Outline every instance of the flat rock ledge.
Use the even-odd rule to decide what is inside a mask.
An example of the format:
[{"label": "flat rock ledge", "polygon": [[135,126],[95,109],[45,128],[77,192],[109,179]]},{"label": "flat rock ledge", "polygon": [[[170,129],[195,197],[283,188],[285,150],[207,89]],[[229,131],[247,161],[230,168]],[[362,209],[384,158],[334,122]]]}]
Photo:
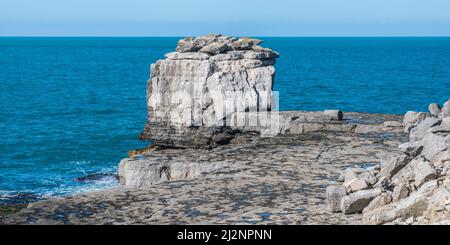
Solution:
[{"label": "flat rock ledge", "polygon": [[[385,126],[385,122],[401,122],[401,117],[393,115],[379,115],[356,113],[345,113],[342,121],[312,122],[321,112],[284,112],[291,117],[309,121],[298,127],[304,129],[288,131],[276,137],[253,137],[247,142],[239,144],[229,144],[209,149],[177,149],[161,147],[155,147],[150,151],[123,160],[120,165],[120,171],[122,186],[108,190],[81,194],[69,197],[51,199],[30,204],[27,208],[14,215],[1,219],[0,223],[7,224],[361,224],[362,214],[345,215],[328,212],[326,190],[327,186],[334,185],[341,171],[350,167],[378,166],[381,157],[393,157],[400,154],[399,144],[408,140],[403,127]],[[348,127],[352,130],[341,130]]]}]

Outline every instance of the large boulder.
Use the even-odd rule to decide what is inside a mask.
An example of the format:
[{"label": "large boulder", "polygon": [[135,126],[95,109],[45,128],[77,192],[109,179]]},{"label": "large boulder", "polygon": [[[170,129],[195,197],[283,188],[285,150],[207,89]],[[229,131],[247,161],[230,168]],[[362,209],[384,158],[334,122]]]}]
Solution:
[{"label": "large boulder", "polygon": [[151,77],[147,84],[147,105],[148,109],[147,124],[144,131],[141,135],[141,139],[150,140],[159,145],[174,147],[204,147],[208,148],[227,143],[239,134],[239,128],[230,129],[230,117],[237,112],[271,112],[273,105],[273,87],[275,71],[273,66],[279,54],[269,49],[258,46],[262,41],[257,39],[245,38],[241,39],[215,34],[193,38],[186,38],[179,41],[177,51],[167,54],[166,59],[158,61],[151,65]]},{"label": "large boulder", "polygon": [[350,214],[362,212],[364,208],[366,208],[370,203],[370,202],[381,194],[381,190],[379,189],[373,189],[369,190],[362,190],[349,195],[342,198],[341,203],[341,211],[345,214]]},{"label": "large boulder", "polygon": [[422,121],[427,117],[427,114],[422,112],[420,112],[408,111],[405,115],[403,121],[403,126],[408,127],[409,127],[421,122]]},{"label": "large boulder", "polygon": [[147,187],[164,181],[190,180],[203,177],[207,178],[213,176],[217,177],[217,175],[224,174],[228,172],[241,170],[240,166],[231,170],[230,169],[230,165],[237,162],[222,162],[218,161],[208,162],[208,163],[196,161],[196,159],[192,159],[181,157],[176,161],[173,161],[171,156],[159,157],[154,157],[147,155],[146,157],[134,158],[125,158],[120,162],[118,174],[120,183],[126,187],[135,188]]},{"label": "large boulder", "polygon": [[399,218],[405,218],[422,216],[424,212],[428,209],[428,203],[430,196],[432,196],[434,191],[438,188],[438,184],[436,180],[425,183],[419,190],[408,197],[392,203],[388,205],[377,208],[368,212],[364,212],[363,217],[363,223],[373,225],[384,224],[393,221]]},{"label": "large boulder", "polygon": [[382,162],[381,169],[379,175],[379,177],[386,177],[390,178],[396,174],[401,170],[408,164],[411,159],[409,156],[403,155],[401,156],[392,158],[388,161],[386,163]]},{"label": "large boulder", "polygon": [[347,192],[351,193],[356,192],[360,190],[368,189],[369,187],[368,183],[363,179],[358,178],[354,178],[348,182],[344,183],[344,187],[346,188]]},{"label": "large boulder", "polygon": [[343,119],[343,112],[339,110],[325,110],[323,114],[326,119],[331,120],[342,121]]},{"label": "large boulder", "polygon": [[424,136],[423,142],[422,140],[423,148],[423,149],[421,153],[423,157],[430,161],[438,154],[446,150],[448,146],[447,145],[445,141],[446,139],[446,135],[440,134],[436,134],[429,132]]},{"label": "large boulder", "polygon": [[442,117],[450,117],[450,98],[444,105],[441,111],[442,111]]},{"label": "large boulder", "polygon": [[391,195],[385,192],[379,196],[372,200],[367,207],[363,209],[363,213],[369,212],[370,211],[381,207],[387,205],[392,202],[393,199]]},{"label": "large boulder", "polygon": [[436,103],[431,103],[433,104],[430,104],[428,108],[431,115],[435,116],[439,116],[440,112],[441,114],[441,109],[440,105]]},{"label": "large boulder", "polygon": [[341,185],[331,185],[333,186],[328,186],[326,190],[327,200],[328,206],[330,211],[333,212],[340,212],[340,206],[342,198],[346,196],[347,194],[345,187]]},{"label": "large boulder", "polygon": [[403,183],[396,187],[395,187],[393,192],[392,197],[394,201],[397,201],[406,197],[409,195],[410,191],[406,184]]},{"label": "large boulder", "polygon": [[416,126],[410,130],[410,141],[418,141],[423,139],[428,130],[432,128],[433,127],[438,126],[441,122],[440,120],[433,117],[428,117]]},{"label": "large boulder", "polygon": [[130,187],[137,187],[137,188],[151,185],[162,181],[169,180],[168,175],[166,172],[167,168],[164,162],[160,161],[152,161],[151,163],[147,160],[138,160],[131,158],[126,158],[120,162],[118,171],[119,179],[121,184]]},{"label": "large boulder", "polygon": [[439,189],[435,191],[428,204],[428,208],[423,215],[433,223],[445,221],[450,222],[450,180],[447,180]]},{"label": "large boulder", "polygon": [[414,158],[420,154],[422,152],[423,148],[422,142],[406,142],[408,143],[401,144],[399,147],[399,148],[403,153],[412,158]]},{"label": "large boulder", "polygon": [[437,177],[436,171],[430,162],[423,158],[424,157],[419,156],[411,161],[408,165],[401,169],[397,174],[392,177],[392,181],[396,186],[400,186],[402,184],[412,182],[417,188],[425,182],[433,179]]}]

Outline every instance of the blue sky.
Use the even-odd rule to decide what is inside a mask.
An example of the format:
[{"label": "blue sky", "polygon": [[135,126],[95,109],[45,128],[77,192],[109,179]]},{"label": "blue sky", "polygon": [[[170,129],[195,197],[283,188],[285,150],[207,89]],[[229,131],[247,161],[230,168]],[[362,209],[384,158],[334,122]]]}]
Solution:
[{"label": "blue sky", "polygon": [[162,0],[158,1],[150,0],[0,0],[0,36],[151,36],[173,36],[196,35],[207,33],[221,33],[233,35],[272,36],[450,36],[450,0],[275,0],[271,1],[261,0]]}]

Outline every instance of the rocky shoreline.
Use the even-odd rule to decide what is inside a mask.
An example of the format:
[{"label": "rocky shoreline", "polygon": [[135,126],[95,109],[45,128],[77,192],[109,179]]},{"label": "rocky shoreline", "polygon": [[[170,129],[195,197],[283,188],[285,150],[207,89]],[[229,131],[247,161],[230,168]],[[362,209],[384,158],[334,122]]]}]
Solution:
[{"label": "rocky shoreline", "polygon": [[[356,113],[345,113],[342,125],[349,125],[358,120],[361,132],[332,130],[304,132],[297,134],[287,134],[269,138],[256,137],[251,143],[241,144],[230,144],[210,149],[177,149],[165,148],[157,149],[145,155],[124,159],[121,165],[129,165],[128,176],[122,176],[125,185],[109,190],[80,194],[75,196],[48,200],[30,204],[28,208],[3,220],[3,224],[360,224],[362,219],[360,214],[346,215],[330,213],[327,206],[325,189],[328,185],[335,184],[340,172],[351,166],[376,166],[382,156],[394,156],[400,152],[397,146],[408,139],[402,127],[385,126],[383,122],[401,122],[401,116],[393,115],[379,115]],[[334,122],[320,124],[310,123],[323,128],[323,124],[336,126]]]},{"label": "rocky shoreline", "polygon": [[[2,224],[339,224],[388,223],[379,214],[369,214],[388,204],[397,205],[397,201],[409,195],[409,186],[401,181],[393,186],[385,184],[400,170],[399,163],[404,166],[422,153],[432,152],[436,134],[441,138],[448,118],[446,113],[449,103],[442,108],[430,105],[430,113],[409,113],[405,116],[344,112],[332,108],[322,111],[278,111],[276,93],[272,91],[275,73],[274,65],[280,54],[261,46],[262,40],[247,38],[237,38],[217,35],[180,39],[177,50],[151,66],[151,76],[147,84],[147,99],[148,115],[147,124],[140,138],[154,143],[148,148],[129,151],[129,157],[120,161],[118,173],[121,186],[109,190],[93,192],[32,203],[18,213],[0,219]],[[417,187],[429,185],[429,181],[437,181],[430,193],[447,184],[440,176],[443,172],[424,176],[421,171],[412,177]],[[405,217],[418,209],[401,210]],[[415,139],[407,145],[398,146],[411,139]],[[419,190],[409,196],[422,195]],[[431,137],[426,131],[434,128]],[[416,176],[423,176],[419,182]],[[401,154],[409,155],[400,159]],[[447,160],[439,158],[441,163]]]},{"label": "rocky shoreline", "polygon": [[409,136],[409,141],[398,146],[402,153],[392,158],[383,157],[379,165],[369,168],[349,168],[344,171],[341,178],[343,185],[335,185],[327,187],[327,194],[330,211],[335,212],[343,212],[344,214],[363,213],[363,223],[369,224],[450,224],[450,99],[442,107],[434,103],[429,105],[429,112],[411,112],[406,113],[402,123]]}]

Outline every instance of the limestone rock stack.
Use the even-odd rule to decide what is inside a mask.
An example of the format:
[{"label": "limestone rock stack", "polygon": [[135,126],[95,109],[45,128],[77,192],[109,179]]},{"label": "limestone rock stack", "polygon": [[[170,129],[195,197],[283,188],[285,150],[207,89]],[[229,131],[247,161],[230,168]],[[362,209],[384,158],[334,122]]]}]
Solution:
[{"label": "limestone rock stack", "polygon": [[332,186],[327,187],[327,195],[330,211],[348,214],[363,212],[363,222],[367,224],[450,224],[450,99],[442,107],[437,104],[430,104],[428,113],[420,112],[407,112],[402,123],[409,134],[409,141],[399,146],[402,154],[390,159],[382,159],[379,165],[368,168],[348,168],[342,175],[342,185]]},{"label": "limestone rock stack", "polygon": [[194,38],[186,38],[179,41],[175,52],[166,54],[166,59],[158,61],[151,65],[151,77],[147,84],[147,98],[148,118],[146,128],[141,135],[142,139],[151,140],[161,145],[176,147],[207,147],[225,143],[231,140],[237,132],[229,127],[231,114],[238,112],[247,112],[270,111],[272,107],[272,89],[274,81],[275,70],[273,66],[279,54],[269,49],[259,46],[263,41],[250,38],[237,38],[220,35],[207,35]]}]

